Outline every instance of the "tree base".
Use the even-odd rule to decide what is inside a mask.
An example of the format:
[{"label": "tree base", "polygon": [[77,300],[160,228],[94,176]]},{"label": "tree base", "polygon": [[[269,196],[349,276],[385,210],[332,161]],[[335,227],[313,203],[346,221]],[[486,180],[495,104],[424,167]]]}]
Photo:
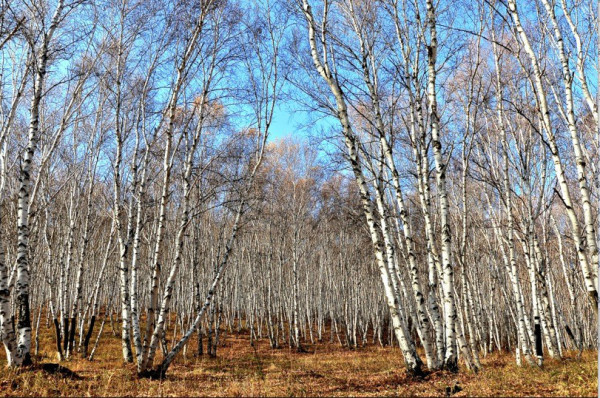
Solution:
[{"label": "tree base", "polygon": [[452,359],[447,359],[444,363],[443,369],[448,371],[452,373],[458,373],[459,369],[457,359],[455,358],[450,358]]},{"label": "tree base", "polygon": [[142,372],[138,372],[138,377],[141,378],[146,378],[152,380],[160,380],[165,379],[166,375],[166,371],[161,368],[158,369],[146,370]]},{"label": "tree base", "polygon": [[65,378],[68,378],[76,380],[83,380],[83,378],[73,371],[59,364],[51,363],[46,363],[39,365],[39,369],[47,373],[52,374],[57,374]]}]

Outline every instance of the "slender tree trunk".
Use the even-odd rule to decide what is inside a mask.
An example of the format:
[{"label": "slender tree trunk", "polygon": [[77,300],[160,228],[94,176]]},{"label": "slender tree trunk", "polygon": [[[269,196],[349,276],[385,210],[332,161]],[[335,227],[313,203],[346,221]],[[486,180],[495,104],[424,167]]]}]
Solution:
[{"label": "slender tree trunk", "polygon": [[446,166],[443,161],[441,140],[439,132],[439,118],[437,110],[436,83],[437,34],[436,29],[436,13],[432,0],[427,0],[427,15],[430,37],[428,49],[428,91],[427,89],[432,139],[432,145],[436,169],[436,177],[440,206],[440,219],[442,231],[442,253],[443,283],[446,337],[446,351],[444,359],[444,368],[454,372],[458,371],[456,347],[456,307],[454,295],[454,273],[451,261],[451,237],[450,224],[448,219],[449,208],[446,185]]}]

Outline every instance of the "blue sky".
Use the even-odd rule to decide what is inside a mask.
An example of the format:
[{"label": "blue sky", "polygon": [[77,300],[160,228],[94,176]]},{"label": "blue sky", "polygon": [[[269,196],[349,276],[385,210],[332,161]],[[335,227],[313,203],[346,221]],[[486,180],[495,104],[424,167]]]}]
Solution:
[{"label": "blue sky", "polygon": [[273,118],[269,140],[274,140],[293,135],[306,136],[306,129],[298,128],[300,111],[291,111],[287,109],[290,107],[283,105],[276,106],[276,109]]}]

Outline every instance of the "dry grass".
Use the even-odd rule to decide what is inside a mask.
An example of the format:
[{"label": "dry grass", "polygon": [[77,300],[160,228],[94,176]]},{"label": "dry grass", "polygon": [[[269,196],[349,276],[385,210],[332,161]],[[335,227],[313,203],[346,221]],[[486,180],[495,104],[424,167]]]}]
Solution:
[{"label": "dry grass", "polygon": [[[595,396],[597,389],[597,365],[595,352],[585,352],[580,360],[570,353],[563,361],[547,360],[543,369],[516,366],[512,355],[494,354],[482,359],[484,370],[477,375],[464,369],[458,374],[439,372],[430,374],[420,381],[407,377],[399,350],[374,346],[350,351],[335,345],[324,344],[309,347],[309,353],[297,353],[287,349],[271,350],[266,342],[260,342],[255,349],[250,346],[247,336],[227,336],[224,347],[219,347],[218,358],[181,358],[170,368],[166,380],[137,379],[132,364],[123,364],[120,359],[120,340],[111,333],[110,326],[106,325],[97,356],[93,362],[77,358],[62,363],[82,378],[77,380],[46,372],[40,369],[20,371],[0,369],[0,395],[121,396],[346,396],[350,395],[371,396],[389,395],[444,396],[447,388],[458,382],[462,390],[453,396]],[[41,353],[38,363],[54,363],[53,342],[50,331],[46,329],[40,340]]]}]

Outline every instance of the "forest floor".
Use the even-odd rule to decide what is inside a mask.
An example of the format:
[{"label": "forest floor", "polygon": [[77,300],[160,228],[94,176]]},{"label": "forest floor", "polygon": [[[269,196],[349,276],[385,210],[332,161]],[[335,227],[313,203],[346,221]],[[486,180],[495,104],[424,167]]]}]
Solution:
[{"label": "forest floor", "polygon": [[461,390],[451,396],[597,396],[597,353],[588,351],[578,359],[576,353],[568,353],[563,361],[546,359],[543,369],[527,366],[517,367],[513,355],[495,353],[481,359],[484,369],[478,374],[463,369],[457,374],[434,372],[418,380],[408,377],[403,368],[403,360],[398,349],[373,345],[353,350],[326,343],[310,346],[304,354],[288,349],[271,350],[267,341],[260,341],[255,348],[251,347],[247,335],[227,335],[215,358],[201,357],[195,359],[188,351],[187,358],[179,357],[169,370],[165,380],[140,379],[136,376],[134,365],[122,363],[120,341],[107,323],[93,363],[76,357],[60,363],[77,374],[75,378],[43,370],[41,364],[57,362],[53,353],[54,341],[49,329],[40,332],[40,354],[34,369],[18,371],[5,368],[0,369],[0,395],[9,396],[225,396],[445,396],[447,388],[458,384]]}]

